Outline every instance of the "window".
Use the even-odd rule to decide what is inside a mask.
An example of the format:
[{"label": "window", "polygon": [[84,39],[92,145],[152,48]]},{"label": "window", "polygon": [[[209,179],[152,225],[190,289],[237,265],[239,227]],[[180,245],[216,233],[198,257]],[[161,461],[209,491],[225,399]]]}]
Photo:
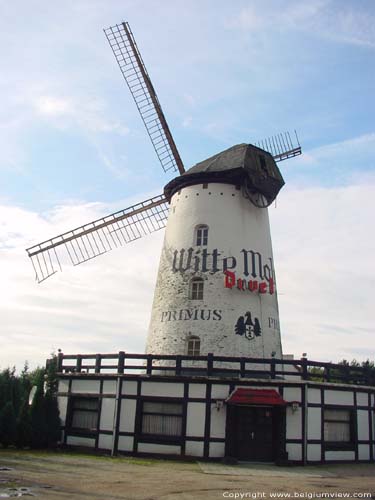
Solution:
[{"label": "window", "polygon": [[208,229],[209,229],[207,225],[200,225],[196,227],[195,232],[195,242],[196,246],[207,246],[208,242]]},{"label": "window", "polygon": [[203,300],[203,298],[204,282],[202,278],[193,278],[190,283],[190,297],[188,297],[192,300]]},{"label": "window", "polygon": [[181,436],[182,432],[182,425],[183,403],[173,403],[161,401],[162,402],[148,401],[143,401],[141,429],[142,434],[166,436]]},{"label": "window", "polygon": [[71,401],[71,428],[81,429],[89,431],[96,431],[98,427],[99,403],[99,398],[82,398],[74,397]]},{"label": "window", "polygon": [[190,356],[199,356],[200,354],[200,338],[197,336],[190,336],[187,341],[187,355]]},{"label": "window", "polygon": [[336,449],[349,447],[354,441],[354,425],[353,412],[345,409],[324,409],[324,440],[327,446]]}]

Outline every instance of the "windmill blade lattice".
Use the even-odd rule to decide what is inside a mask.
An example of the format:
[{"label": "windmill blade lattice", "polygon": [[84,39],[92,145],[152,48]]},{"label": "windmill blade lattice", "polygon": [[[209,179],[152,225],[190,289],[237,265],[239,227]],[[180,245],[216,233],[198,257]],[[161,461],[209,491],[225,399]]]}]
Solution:
[{"label": "windmill blade lattice", "polygon": [[254,143],[256,146],[270,153],[273,157],[276,162],[282,161],[299,155],[303,152],[302,151],[296,131],[294,131],[295,139],[291,137],[289,132],[280,133],[263,140]]},{"label": "windmill blade lattice", "polygon": [[181,175],[185,170],[181,159],[167,123],[159,101],[148,74],[128,23],[124,22],[121,24],[104,29],[105,34],[111,47],[122,73],[136,104],[157,155],[164,171],[179,171]]},{"label": "windmill blade lattice", "polygon": [[92,259],[115,248],[131,242],[165,227],[169,209],[168,203],[164,195],[160,195],[77,228],[45,241],[26,250],[32,262],[36,276],[36,280],[40,283],[61,269],[61,258],[58,254],[57,248],[63,246],[72,264],[77,265]]}]

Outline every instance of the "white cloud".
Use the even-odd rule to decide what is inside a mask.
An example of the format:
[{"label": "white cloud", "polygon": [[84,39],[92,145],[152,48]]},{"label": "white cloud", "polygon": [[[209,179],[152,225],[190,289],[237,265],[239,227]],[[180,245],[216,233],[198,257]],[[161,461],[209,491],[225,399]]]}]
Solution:
[{"label": "white cloud", "polygon": [[72,97],[66,97],[50,95],[40,95],[32,98],[31,103],[37,113],[45,118],[50,120],[53,125],[58,128],[64,128],[76,126],[86,132],[113,133],[123,136],[129,134],[129,129],[118,121],[106,118],[105,114],[105,104],[96,98],[76,99]]},{"label": "white cloud", "polygon": [[362,349],[361,358],[375,358],[375,351],[372,340],[373,330],[373,318],[372,291],[375,284],[373,257],[375,250],[375,237],[372,231],[373,199],[375,195],[375,183],[336,188],[286,189],[279,197],[277,209],[270,211],[271,215],[276,270],[278,281],[281,324],[285,350],[300,354],[307,351],[309,358],[332,360],[356,357],[358,348]]}]

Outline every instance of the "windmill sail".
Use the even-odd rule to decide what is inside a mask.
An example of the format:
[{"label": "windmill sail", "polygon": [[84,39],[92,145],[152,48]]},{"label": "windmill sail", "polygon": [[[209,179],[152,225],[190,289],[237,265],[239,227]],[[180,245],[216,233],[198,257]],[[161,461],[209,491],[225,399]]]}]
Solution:
[{"label": "windmill sail", "polygon": [[273,157],[276,162],[282,161],[299,155],[303,152],[302,151],[296,131],[294,130],[295,138],[292,138],[289,132],[281,133],[262,140],[255,143],[256,146],[270,153]]},{"label": "windmill sail", "polygon": [[155,197],[67,232],[29,248],[26,250],[32,262],[36,275],[36,280],[40,283],[61,269],[61,257],[58,253],[61,247],[64,247],[72,264],[77,265],[92,259],[117,247],[128,243],[165,227],[169,210],[168,203],[163,194]]},{"label": "windmill sail", "polygon": [[150,79],[128,23],[124,23],[107,28],[104,31],[125,80],[133,97],[157,155],[164,171],[179,171],[181,175],[185,170],[181,159],[167,123],[159,101]]}]

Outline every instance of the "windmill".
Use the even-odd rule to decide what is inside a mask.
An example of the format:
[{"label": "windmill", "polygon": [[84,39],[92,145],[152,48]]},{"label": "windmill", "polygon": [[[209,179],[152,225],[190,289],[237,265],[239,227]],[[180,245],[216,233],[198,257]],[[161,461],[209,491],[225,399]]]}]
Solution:
[{"label": "windmill", "polygon": [[[229,305],[231,321],[246,294],[242,315],[248,312],[250,299],[259,302],[265,295],[260,288],[265,284],[274,291],[274,275],[267,210],[284,183],[276,163],[301,154],[301,149],[296,132],[294,140],[288,132],[276,135],[255,145],[240,144],[198,164],[186,171],[169,128],[157,96],[128,23],[124,22],[103,30],[106,36],[123,76],[132,95],[162,168],[167,173],[179,172],[179,176],[170,181],[164,189],[164,193],[44,241],[27,249],[39,284],[61,269],[61,250],[65,250],[70,261],[75,266],[165,227],[170,214],[157,283],[147,349],[156,352],[186,354],[186,342],[195,347],[195,352],[213,352],[212,343],[223,346],[221,352],[225,352],[232,341],[224,339],[229,323],[222,320],[225,314],[224,308],[202,300],[202,282],[209,275],[222,283],[224,272],[227,293],[234,292],[233,287],[242,294],[241,300],[236,299],[237,307]],[[242,220],[245,215],[250,222],[252,238],[245,229],[246,237],[241,243],[245,254],[245,277],[249,277],[249,266],[252,267],[252,280],[238,281],[234,271],[238,257],[220,241],[221,246],[208,253],[207,247],[213,239],[215,225],[223,224],[223,214],[227,213],[223,200],[229,196],[232,204],[235,198],[239,205],[232,208]],[[206,342],[195,332],[202,321],[214,324],[213,332],[218,331],[216,324],[221,322],[222,339],[218,340],[213,333]],[[268,294],[272,299],[271,315],[266,318],[273,326],[278,325],[276,293]],[[273,338],[266,351],[280,351],[279,331],[268,335]],[[176,323],[191,324],[178,339],[170,335],[169,328],[176,332]],[[253,314],[265,330],[262,310],[252,306]],[[252,352],[256,355],[266,354],[264,341]],[[204,221],[206,212],[215,218],[221,211],[221,221]],[[204,206],[202,194],[216,201],[209,206]],[[231,351],[243,355],[248,354],[248,350],[238,347]],[[201,205],[197,214],[195,209],[199,196]],[[246,335],[252,339],[262,336]],[[255,234],[259,245],[252,239]],[[249,287],[258,288],[250,293]],[[246,336],[236,336],[242,341]],[[236,285],[229,285],[236,279]],[[195,191],[202,188],[202,193]]]}]

